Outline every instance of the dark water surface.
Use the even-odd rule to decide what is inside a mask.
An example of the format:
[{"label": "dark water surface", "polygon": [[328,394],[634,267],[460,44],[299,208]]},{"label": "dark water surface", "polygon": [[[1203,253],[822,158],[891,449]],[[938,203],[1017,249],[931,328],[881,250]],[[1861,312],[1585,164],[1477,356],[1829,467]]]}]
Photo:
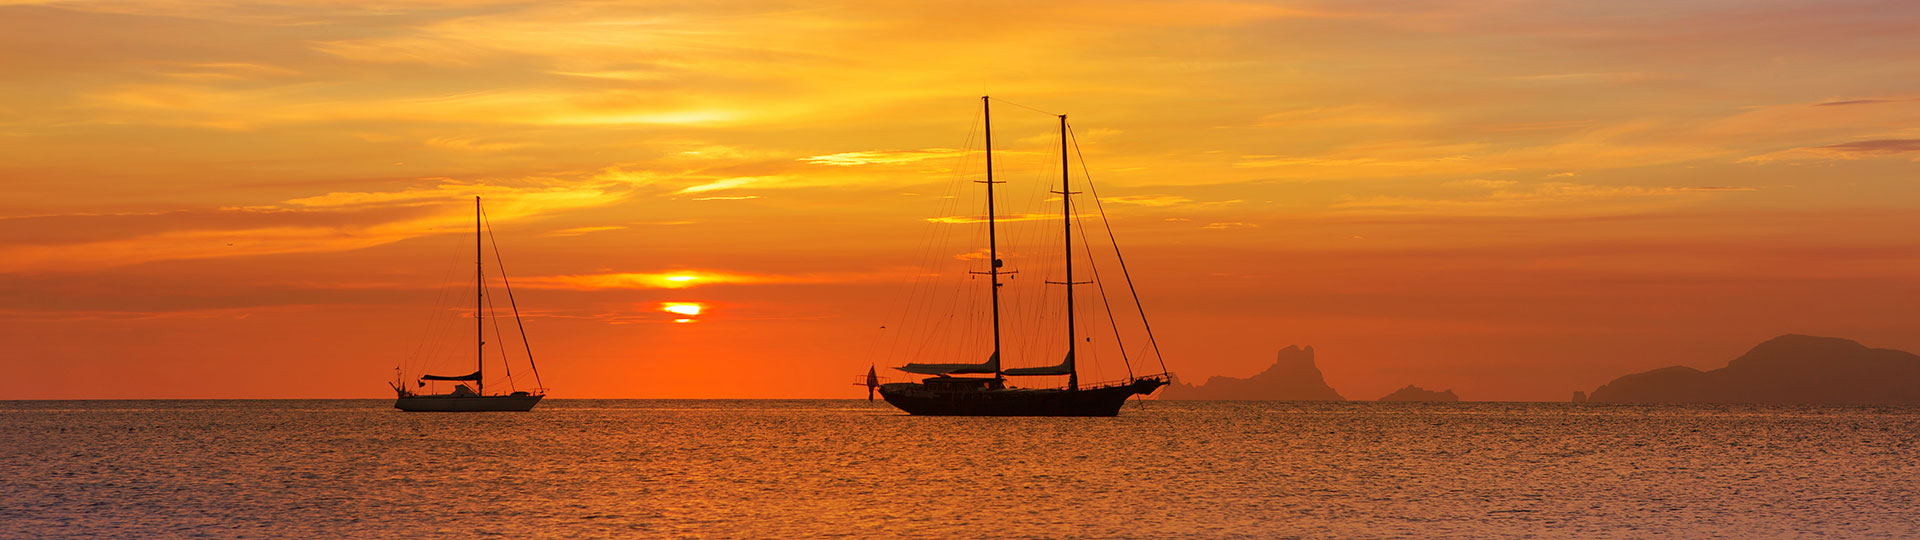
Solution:
[{"label": "dark water surface", "polygon": [[1486,538],[1917,538],[1920,527],[1920,408],[1231,402],[1154,402],[1128,406],[1118,418],[922,418],[863,401],[549,400],[532,413],[400,413],[385,400],[284,400],[280,401],[0,401],[0,537],[254,538],[658,537],[1203,538],[1339,537]]}]

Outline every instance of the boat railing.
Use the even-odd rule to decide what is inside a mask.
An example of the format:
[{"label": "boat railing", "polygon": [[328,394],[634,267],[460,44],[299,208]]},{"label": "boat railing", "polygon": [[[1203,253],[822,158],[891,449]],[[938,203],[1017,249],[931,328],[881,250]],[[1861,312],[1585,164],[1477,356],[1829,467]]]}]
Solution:
[{"label": "boat railing", "polygon": [[[1084,382],[1079,385],[1080,389],[1084,390],[1128,385],[1141,380],[1160,380],[1170,383],[1172,374],[1167,372],[1136,376],[1118,379],[1112,379],[1092,382],[1090,383]],[[1040,387],[1022,386],[1022,388],[1037,389],[1066,389],[1067,385],[1061,384],[1056,386],[1046,387]]]},{"label": "boat railing", "polygon": [[[876,376],[875,379],[876,384],[882,384],[909,382],[917,382],[917,380],[911,378],[895,376]],[[867,375],[862,374],[853,377],[852,385],[857,386],[867,386],[869,381]]]},{"label": "boat railing", "polygon": [[[1169,371],[1154,374],[1134,376],[1126,378],[1105,380],[1081,384],[1080,389],[1089,389],[1122,386],[1141,380],[1159,380],[1170,383],[1172,375]],[[904,382],[918,382],[915,378],[900,377],[876,376],[877,384],[884,384]],[[852,385],[857,386],[868,386],[868,375],[860,374],[853,378]],[[1034,389],[1064,389],[1068,387],[1064,383],[1056,386],[1046,387],[1020,386],[1023,388]]]}]

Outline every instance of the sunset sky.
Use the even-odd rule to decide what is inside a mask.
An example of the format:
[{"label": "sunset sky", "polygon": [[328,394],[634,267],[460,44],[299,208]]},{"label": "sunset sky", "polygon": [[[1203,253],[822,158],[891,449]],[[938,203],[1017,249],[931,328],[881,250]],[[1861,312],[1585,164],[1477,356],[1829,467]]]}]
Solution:
[{"label": "sunset sky", "polygon": [[[0,399],[385,397],[394,369],[419,347],[457,251],[471,248],[472,196],[485,198],[545,380],[556,398],[864,398],[853,376],[902,362],[874,352],[909,327],[889,326],[931,229],[978,226],[933,222],[960,172],[982,95],[1069,116],[1170,368],[1185,381],[1258,373],[1285,345],[1314,345],[1329,383],[1350,399],[1374,399],[1406,384],[1454,390],[1467,400],[1561,400],[1626,373],[1679,364],[1710,369],[1783,332],[1854,338],[1870,346],[1920,350],[1920,2],[1818,1],[1612,2],[721,2],[190,2],[2,2],[0,20]],[[996,104],[995,135],[1015,183],[1042,177],[1051,117]],[[978,362],[984,343],[918,361]]]}]

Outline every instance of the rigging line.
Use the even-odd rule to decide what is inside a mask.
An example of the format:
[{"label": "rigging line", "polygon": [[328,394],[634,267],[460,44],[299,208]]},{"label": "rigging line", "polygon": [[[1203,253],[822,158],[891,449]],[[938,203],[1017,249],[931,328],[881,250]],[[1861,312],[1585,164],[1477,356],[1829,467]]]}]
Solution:
[{"label": "rigging line", "polygon": [[485,283],[481,284],[483,291],[482,295],[486,300],[485,304],[496,334],[496,338],[501,353],[502,363],[511,392],[516,390],[511,372],[510,362],[507,355],[504,338],[500,329],[499,318],[496,314],[497,310],[491,302],[493,295],[484,293]]},{"label": "rigging line", "polygon": [[[1040,276],[1036,287],[1016,286],[1005,295],[1016,320],[1023,322],[1022,327],[1039,327],[1051,323],[1048,311],[1053,290],[1044,286],[1045,277],[1062,264],[1041,238],[1051,239],[1052,219],[1035,219],[1050,199],[1054,180],[1047,168],[1041,167],[1032,175],[1036,178],[1029,186],[1025,206],[1009,207],[1011,217],[1007,221],[1002,239],[1003,252],[1030,275]],[[1053,357],[1056,344],[1046,336],[1030,332],[1023,332],[1010,338],[1015,344],[1014,350],[1022,351],[1022,356]],[[1045,161],[1051,164],[1058,155],[1055,145],[1048,145],[1050,153]],[[1009,280],[1020,281],[1015,273]]]},{"label": "rigging line", "polygon": [[[510,305],[515,316],[516,325],[521,335],[523,344],[529,359],[529,363],[535,375],[537,388],[544,388],[544,384],[539,375],[524,327],[524,323],[518,310],[504,266],[503,259],[498,248],[498,243],[492,230],[490,220],[482,210],[481,215],[486,227],[488,238],[493,241],[493,249],[496,255],[496,265],[509,299]],[[501,345],[504,359],[505,351],[504,340]],[[509,367],[509,378],[511,376]]]},{"label": "rigging line", "polygon": [[995,98],[989,97],[991,100],[1023,108],[1049,116],[1060,116],[1060,114],[1046,111],[1025,105],[1009,101],[999,98]]},{"label": "rigging line", "polygon": [[[910,300],[902,323],[913,326],[918,333],[918,339],[905,343],[905,354],[910,356],[909,360],[926,357],[927,350],[951,332],[951,315],[960,303],[958,299],[968,290],[963,284],[943,288],[938,278],[940,268],[934,266],[933,250],[936,245],[930,239],[921,264],[921,274],[916,278],[915,285],[919,289]],[[942,239],[938,245],[943,246],[950,244],[953,227],[942,224],[931,224]],[[907,337],[905,332],[895,333],[895,344],[899,345]],[[942,318],[936,316],[940,313],[947,313],[950,317]],[[946,205],[952,205],[955,199],[948,199]],[[923,306],[918,310],[910,309],[916,305]],[[942,294],[951,294],[951,298],[944,298]],[[953,185],[957,186],[959,181],[957,176]],[[957,348],[959,344],[952,344],[950,348]]]},{"label": "rigging line", "polygon": [[[916,357],[926,357],[928,348],[941,346],[936,341],[942,340],[940,336],[951,336],[957,333],[963,338],[970,336],[979,311],[974,295],[964,295],[966,287],[953,287],[952,297],[948,302],[951,308],[947,310],[948,316],[943,318],[934,318],[935,314],[930,310],[927,316],[928,337],[920,341],[918,348],[911,352]],[[969,310],[961,321],[963,327],[955,328],[952,323],[955,319],[954,314],[963,298],[968,302]],[[964,343],[950,343],[944,348],[957,348]],[[951,337],[946,341],[954,341]]]},{"label": "rigging line", "polygon": [[[415,350],[411,353],[403,364],[416,364],[421,361],[423,352],[427,350],[428,344],[435,341],[438,317],[448,298],[455,267],[459,259],[459,250],[455,249],[451,252],[444,270],[441,282],[442,284],[433,307],[428,313],[421,338]],[[403,366],[411,368],[416,367],[424,369],[424,364]]]},{"label": "rigging line", "polygon": [[1091,243],[1086,234],[1086,227],[1082,218],[1076,214],[1074,219],[1081,224],[1080,231],[1083,241],[1082,246],[1087,255],[1088,264],[1093,274],[1093,280],[1100,295],[1114,333],[1116,343],[1130,379],[1134,377],[1129,358],[1117,323],[1117,319],[1112,309],[1110,300],[1104,289],[1104,284],[1100,277],[1100,273],[1091,248]]},{"label": "rigging line", "polygon": [[1163,355],[1152,332],[1141,300],[1126,265],[1108,219],[1104,211],[1104,206],[1091,179],[1090,170],[1085,163],[1084,154],[1078,147],[1077,139],[1069,126],[1069,136],[1074,146],[1075,154],[1079,156],[1088,189],[1093,196],[1108,234],[1130,293],[1133,297],[1155,355],[1162,369],[1162,373],[1167,373]]},{"label": "rigging line", "polygon": [[[1057,181],[1048,167],[1040,167],[1035,170],[1025,206],[1019,208],[1020,214],[1008,227],[1008,251],[1019,255],[1020,266],[1038,280],[1022,287],[1014,298],[1015,308],[1025,328],[1046,328],[1052,325],[1055,313],[1052,308],[1061,303],[1050,300],[1055,294],[1054,288],[1046,285],[1046,277],[1061,267],[1062,253],[1051,251],[1052,239],[1058,238],[1051,231],[1055,221],[1044,218]],[[1053,363],[1059,344],[1049,332],[1023,332],[1015,337],[1020,349],[1028,355],[1041,358],[1044,365]],[[1048,144],[1049,152],[1043,163],[1053,163],[1059,156],[1057,144]]]},{"label": "rigging line", "polygon": [[[894,322],[896,331],[887,336],[887,352],[884,359],[892,361],[900,350],[906,328],[917,326],[913,306],[919,302],[922,290],[926,290],[927,304],[931,304],[938,286],[936,281],[938,273],[934,267],[936,246],[945,245],[952,235],[952,228],[936,222],[930,222],[923,226],[930,227],[923,235],[917,262],[920,270],[906,285],[906,298],[898,304],[900,308],[899,318]],[[958,165],[953,168],[943,193],[935,202],[935,215],[945,215],[953,213],[958,199],[962,177],[971,161],[971,149],[982,120],[981,115],[970,112],[971,123],[958,157]],[[899,300],[900,286],[894,288],[894,299]],[[867,358],[872,359],[871,350]],[[877,340],[884,336],[875,336]]]},{"label": "rigging line", "polygon": [[440,297],[437,301],[434,315],[442,317],[429,317],[426,341],[422,346],[424,351],[413,366],[423,373],[437,370],[436,366],[448,364],[458,354],[450,343],[456,333],[464,331],[457,328],[464,317],[460,315],[444,318],[450,309],[464,314],[466,296],[459,291],[466,291],[469,279],[453,280],[462,258],[464,242],[455,242],[455,249],[449,251],[448,265],[442,279],[443,284]]}]

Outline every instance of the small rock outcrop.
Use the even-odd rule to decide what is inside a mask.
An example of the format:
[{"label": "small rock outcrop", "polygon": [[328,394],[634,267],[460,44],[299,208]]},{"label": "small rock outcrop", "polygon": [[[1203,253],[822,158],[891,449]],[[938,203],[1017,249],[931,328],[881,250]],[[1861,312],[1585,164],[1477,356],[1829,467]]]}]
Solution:
[{"label": "small rock outcrop", "polygon": [[1789,334],[1764,342],[1722,368],[1704,371],[1680,365],[1622,376],[1592,391],[1588,400],[1596,402],[1657,402],[1823,404],[1920,404],[1920,356],[1899,350],[1869,348],[1852,340]]},{"label": "small rock outcrop", "polygon": [[1413,385],[1408,385],[1381,398],[1377,401],[1390,402],[1456,402],[1460,399],[1452,390],[1434,391],[1423,389]]},{"label": "small rock outcrop", "polygon": [[1160,392],[1160,399],[1177,400],[1282,400],[1305,401],[1344,401],[1343,397],[1328,385],[1314,361],[1313,347],[1290,346],[1278,352],[1275,363],[1260,373],[1248,378],[1213,376],[1200,385],[1190,385],[1177,380]]}]

